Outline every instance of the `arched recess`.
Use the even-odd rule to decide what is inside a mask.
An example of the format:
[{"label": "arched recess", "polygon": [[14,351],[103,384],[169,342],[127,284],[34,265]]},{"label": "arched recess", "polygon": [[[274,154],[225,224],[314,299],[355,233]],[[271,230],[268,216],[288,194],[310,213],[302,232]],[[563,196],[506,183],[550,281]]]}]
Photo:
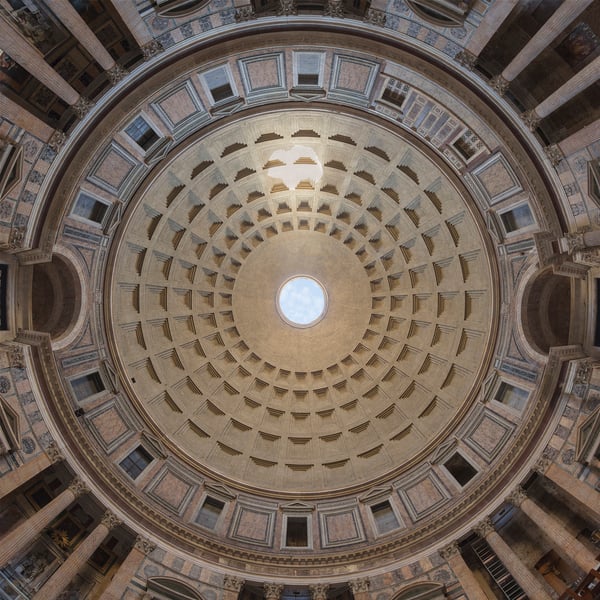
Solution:
[{"label": "arched recess", "polygon": [[403,590],[392,599],[394,600],[442,600],[446,597],[444,587],[440,584],[427,582],[429,583],[418,583]]},{"label": "arched recess", "polygon": [[36,331],[50,334],[54,347],[59,347],[69,342],[79,329],[87,310],[86,291],[87,287],[84,277],[84,272],[75,259],[66,252],[61,252],[54,251],[51,261],[33,265],[31,300],[31,328]]},{"label": "arched recess", "polygon": [[523,334],[527,342],[536,352],[547,355],[551,347],[569,345],[569,338],[571,311],[571,279],[565,276],[557,275],[549,267],[536,273],[527,282],[521,300],[521,313],[523,328]]},{"label": "arched recess", "polygon": [[180,580],[170,577],[152,577],[147,580],[147,590],[150,598],[158,600],[203,600],[202,596],[188,584]]}]

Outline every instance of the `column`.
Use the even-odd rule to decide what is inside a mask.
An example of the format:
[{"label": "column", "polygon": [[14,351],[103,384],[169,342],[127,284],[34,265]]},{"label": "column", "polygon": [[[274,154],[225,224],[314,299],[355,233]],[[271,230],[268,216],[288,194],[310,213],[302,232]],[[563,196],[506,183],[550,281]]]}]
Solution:
[{"label": "column", "polygon": [[279,599],[284,588],[284,584],[268,583],[264,583],[264,594],[265,600],[279,600]]},{"label": "column", "polygon": [[327,600],[327,596],[329,585],[325,584],[315,584],[308,587],[310,591],[312,600]]},{"label": "column", "polygon": [[572,77],[564,84],[535,108],[523,114],[522,118],[532,131],[536,129],[540,121],[565,104],[571,99],[597,81],[600,77],[600,55]]},{"label": "column", "polygon": [[111,0],[112,5],[119,14],[141,49],[146,60],[165,50],[159,40],[155,40],[142,18],[133,0]]},{"label": "column", "polygon": [[481,587],[478,582],[473,573],[464,560],[462,556],[457,541],[438,551],[440,555],[448,564],[454,573],[467,596],[471,600],[489,600],[488,596]]},{"label": "column", "polygon": [[242,590],[245,580],[241,578],[235,576],[229,575],[225,575],[223,585],[223,600],[237,600],[240,592]]},{"label": "column", "polygon": [[551,16],[503,71],[500,75],[492,79],[490,83],[502,95],[508,87],[509,83],[517,77],[560,33],[566,29],[569,24],[591,4],[594,0],[564,0]]},{"label": "column", "polygon": [[49,524],[79,496],[89,491],[86,485],[79,479],[75,477],[69,487],[24,522],[20,524],[0,539],[0,566],[5,565],[14,556],[26,548],[32,541],[36,539]]},{"label": "column", "polygon": [[524,514],[535,523],[538,528],[553,542],[563,556],[572,560],[586,573],[596,568],[598,563],[595,559],[594,554],[565,529],[562,523],[548,513],[533,500],[527,497],[526,493],[519,485],[506,500],[520,509]]},{"label": "column", "polygon": [[486,519],[473,529],[478,535],[486,540],[489,545],[529,598],[529,600],[550,600],[550,596],[546,592],[543,586],[522,562],[496,531],[490,519]]},{"label": "column", "polygon": [[155,545],[145,538],[138,536],[133,547],[116,572],[109,585],[102,594],[102,600],[121,600],[125,589],[134,577],[136,573],[146,556],[150,554],[155,549]]},{"label": "column", "polygon": [[456,60],[471,70],[475,66],[478,56],[508,16],[519,0],[503,0],[500,2],[496,2],[486,11],[485,15],[463,50],[456,55]]},{"label": "column", "polygon": [[101,523],[76,547],[65,561],[53,574],[33,597],[32,600],[56,600],[56,599],[97,549],[112,529],[121,524],[114,514],[107,512],[102,519]]},{"label": "column", "polygon": [[49,6],[53,12],[70,31],[72,35],[76,38],[108,74],[109,79],[113,85],[118,82],[127,73],[124,69],[118,65],[87,24],[68,0],[52,0]]},{"label": "column", "polygon": [[349,581],[349,586],[353,594],[355,600],[370,600],[369,588],[370,586],[370,580],[367,578],[362,578]]},{"label": "column", "polygon": [[600,522],[600,493],[590,486],[579,480],[553,463],[551,463],[547,469],[540,473],[548,479],[562,490],[568,495],[586,507],[586,512],[590,513],[596,521]]},{"label": "column", "polygon": [[0,16],[0,35],[4,48],[9,48],[11,57],[32,75],[69,105],[76,105],[81,98],[77,91],[73,88],[45,61],[41,52],[22,36],[13,26]]}]

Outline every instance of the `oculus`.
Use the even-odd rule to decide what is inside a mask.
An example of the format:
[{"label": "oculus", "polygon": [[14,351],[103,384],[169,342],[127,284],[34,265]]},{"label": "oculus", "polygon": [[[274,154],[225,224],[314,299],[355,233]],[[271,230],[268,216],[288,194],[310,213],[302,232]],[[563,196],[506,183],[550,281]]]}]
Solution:
[{"label": "oculus", "polygon": [[280,287],[277,296],[277,306],[280,316],[290,325],[304,328],[313,326],[321,320],[326,312],[327,302],[327,295],[322,285],[312,277],[303,275],[290,278]]}]

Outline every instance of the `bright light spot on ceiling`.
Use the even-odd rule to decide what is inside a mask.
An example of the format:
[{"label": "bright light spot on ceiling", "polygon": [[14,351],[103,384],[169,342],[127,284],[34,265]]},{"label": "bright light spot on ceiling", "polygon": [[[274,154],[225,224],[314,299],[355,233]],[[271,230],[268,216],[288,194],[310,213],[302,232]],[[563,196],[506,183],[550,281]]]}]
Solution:
[{"label": "bright light spot on ceiling", "polygon": [[282,180],[285,185],[290,189],[295,189],[301,181],[307,181],[314,185],[321,177],[323,173],[322,165],[315,151],[311,148],[304,146],[296,145],[288,150],[284,150],[280,149],[273,152],[267,164],[267,173],[269,177]]},{"label": "bright light spot on ceiling", "polygon": [[324,288],[315,279],[305,276],[298,276],[290,279],[280,288],[277,299],[277,303],[280,313],[288,323],[301,327],[307,327],[315,324],[324,316],[326,305],[326,294]]}]

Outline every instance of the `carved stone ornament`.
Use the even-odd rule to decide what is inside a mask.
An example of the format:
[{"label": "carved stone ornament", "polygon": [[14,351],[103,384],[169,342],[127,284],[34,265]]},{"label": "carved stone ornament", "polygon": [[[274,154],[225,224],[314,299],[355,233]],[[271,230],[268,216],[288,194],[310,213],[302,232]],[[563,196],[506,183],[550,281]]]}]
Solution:
[{"label": "carved stone ornament", "polygon": [[570,232],[563,235],[567,243],[569,253],[573,253],[575,251],[580,249],[585,248],[584,233],[586,232]]},{"label": "carved stone ornament", "polygon": [[386,15],[383,11],[371,8],[369,8],[364,16],[363,21],[370,24],[382,27],[384,27],[386,22]]},{"label": "carved stone ornament", "polygon": [[48,141],[50,148],[56,152],[58,152],[66,140],[67,139],[67,135],[64,131],[56,129],[53,133]]},{"label": "carved stone ornament", "polygon": [[225,575],[224,578],[223,585],[224,589],[229,591],[240,592],[245,582],[245,580],[241,578],[235,576],[229,575]]},{"label": "carved stone ornament", "polygon": [[56,464],[64,460],[64,456],[54,440],[52,441],[46,449],[46,453],[50,460],[52,464]]},{"label": "carved stone ornament", "polygon": [[357,579],[349,581],[349,587],[353,593],[368,592],[370,584],[370,580],[367,578],[360,578],[362,579]]},{"label": "carved stone ornament", "polygon": [[91,100],[81,95],[76,102],[76,103],[71,106],[78,118],[83,118],[87,114],[94,104]]},{"label": "carved stone ornament", "polygon": [[459,544],[455,541],[443,548],[438,551],[441,557],[446,561],[452,557],[460,554]]},{"label": "carved stone ornament", "polygon": [[124,78],[129,72],[119,64],[116,64],[106,72],[111,85],[114,85]]},{"label": "carved stone ornament", "polygon": [[19,346],[14,345],[9,347],[8,352],[8,358],[10,367],[14,369],[25,369],[25,362],[23,349]]},{"label": "carved stone ornament", "polygon": [[344,9],[342,0],[327,0],[325,5],[324,12],[324,16],[339,18],[344,18]]},{"label": "carved stone ornament", "polygon": [[517,486],[507,497],[506,500],[515,507],[519,507],[522,503],[527,497],[525,490],[521,486]]},{"label": "carved stone ornament", "polygon": [[550,458],[543,456],[536,462],[533,468],[535,472],[541,475],[544,475],[546,471],[552,462]]},{"label": "carved stone ornament", "polygon": [[22,248],[25,236],[25,227],[14,227],[16,228],[11,228],[9,236],[8,245],[10,249],[14,250]]},{"label": "carved stone ornament", "polygon": [[490,80],[490,85],[499,95],[503,96],[506,92],[509,86],[510,82],[500,75],[497,75]]},{"label": "carved stone ornament", "polygon": [[535,131],[541,122],[541,118],[537,114],[534,109],[533,109],[521,114],[521,118],[530,131]]},{"label": "carved stone ornament", "polygon": [[279,599],[284,588],[284,584],[268,583],[264,583],[264,592],[265,600],[279,600]]},{"label": "carved stone ornament", "polygon": [[579,362],[578,364],[574,379],[574,385],[586,385],[589,383],[593,369],[598,363],[593,360],[587,359]]},{"label": "carved stone ornament", "polygon": [[138,535],[136,538],[134,546],[136,549],[147,555],[151,554],[155,549],[156,545],[148,539]]},{"label": "carved stone ornament", "polygon": [[495,531],[493,524],[490,518],[486,518],[478,523],[473,529],[480,537],[484,538]]},{"label": "carved stone ornament", "polygon": [[280,0],[278,12],[278,16],[289,16],[297,14],[297,9],[296,5],[295,0]]},{"label": "carved stone ornament", "polygon": [[468,50],[464,49],[456,54],[455,59],[459,64],[470,70],[473,70],[477,62],[478,58],[477,56]]},{"label": "carved stone ornament", "polygon": [[243,22],[252,20],[256,18],[256,15],[253,9],[252,5],[246,5],[236,9],[235,18],[236,22]]},{"label": "carved stone ornament", "polygon": [[103,515],[101,522],[104,525],[110,530],[115,528],[122,524],[122,521],[115,515],[112,512],[108,511]]},{"label": "carved stone ornament", "polygon": [[77,477],[73,479],[68,488],[70,490],[74,493],[75,497],[76,498],[90,491],[88,487],[80,478]]},{"label": "carved stone ornament", "polygon": [[35,43],[39,43],[48,40],[52,37],[52,32],[50,24],[44,15],[39,11],[32,13],[29,9],[25,8],[13,14],[14,18],[24,35],[30,39]]},{"label": "carved stone ornament", "polygon": [[327,600],[327,593],[330,585],[324,584],[315,584],[308,587],[310,591],[312,600]]},{"label": "carved stone ornament", "polygon": [[157,40],[152,40],[146,44],[141,47],[142,51],[144,60],[148,60],[153,57],[163,52],[164,48],[162,44]]},{"label": "carved stone ornament", "polygon": [[553,166],[557,167],[564,158],[562,151],[557,144],[553,144],[544,147],[544,151]]}]

